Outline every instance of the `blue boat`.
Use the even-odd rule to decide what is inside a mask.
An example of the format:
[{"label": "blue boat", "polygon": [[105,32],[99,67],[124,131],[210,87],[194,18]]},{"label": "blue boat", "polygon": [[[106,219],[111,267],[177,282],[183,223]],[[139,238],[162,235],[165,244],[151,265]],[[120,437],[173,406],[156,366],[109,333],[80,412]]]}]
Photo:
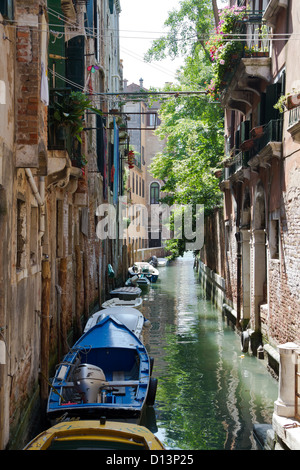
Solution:
[{"label": "blue boat", "polygon": [[116,317],[108,316],[87,331],[76,343],[57,368],[55,376],[52,382],[47,405],[47,415],[51,421],[64,415],[81,419],[118,418],[140,418],[144,405],[154,405],[157,384],[157,380],[151,377],[151,362],[145,347],[141,341],[121,322]]}]

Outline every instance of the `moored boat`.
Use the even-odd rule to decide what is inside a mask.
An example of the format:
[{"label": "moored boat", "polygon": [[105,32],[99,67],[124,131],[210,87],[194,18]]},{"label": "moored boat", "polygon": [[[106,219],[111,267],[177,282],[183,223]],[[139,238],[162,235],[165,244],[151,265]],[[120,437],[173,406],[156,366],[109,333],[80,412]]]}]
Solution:
[{"label": "moored boat", "polygon": [[129,276],[132,277],[136,275],[143,274],[148,278],[150,282],[155,283],[157,280],[159,275],[159,271],[153,266],[149,263],[145,262],[135,262],[133,266],[128,269]]},{"label": "moored boat", "polygon": [[124,307],[110,307],[112,308],[100,310],[92,315],[88,320],[84,329],[84,333],[85,333],[108,316],[113,316],[123,323],[123,324],[139,338],[141,337],[142,332],[145,320],[143,314],[138,310],[134,308]]},{"label": "moored boat", "polygon": [[114,298],[109,299],[102,304],[102,308],[121,307],[126,307],[137,308],[142,305],[143,301],[143,299],[139,297],[129,300],[123,300],[116,297],[112,297]]},{"label": "moored boat", "polygon": [[131,300],[135,299],[139,297],[142,291],[139,287],[129,286],[124,286],[112,290],[111,292],[110,290],[110,294],[112,298],[118,298],[122,300]]},{"label": "moored boat", "polygon": [[83,419],[91,418],[95,419],[104,416],[108,418],[140,418],[143,409],[146,404],[153,405],[155,400],[157,381],[151,377],[151,362],[146,349],[141,340],[121,322],[113,316],[107,316],[90,329],[80,338],[58,366],[55,376],[52,382],[47,407],[47,415],[50,420],[58,418],[65,414],[69,417],[77,417]]},{"label": "moored boat", "polygon": [[157,265],[160,266],[166,266],[168,263],[168,259],[166,258],[157,258]]},{"label": "moored boat", "polygon": [[125,285],[130,286],[138,286],[141,288],[149,287],[150,283],[150,281],[146,275],[144,274],[139,274],[129,278],[126,282]]},{"label": "moored boat", "polygon": [[64,421],[59,423],[39,434],[26,445],[23,450],[152,450],[164,450],[165,448],[158,438],[150,431],[146,427],[130,423],[101,420],[88,420]]}]

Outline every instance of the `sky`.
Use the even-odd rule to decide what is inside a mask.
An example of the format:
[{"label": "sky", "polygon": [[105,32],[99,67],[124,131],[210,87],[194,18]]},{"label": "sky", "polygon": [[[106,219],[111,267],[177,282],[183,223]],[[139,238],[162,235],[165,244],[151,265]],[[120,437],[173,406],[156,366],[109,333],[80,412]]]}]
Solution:
[{"label": "sky", "polygon": [[165,60],[147,63],[143,59],[145,54],[152,44],[153,40],[159,37],[167,30],[163,23],[168,17],[168,12],[175,8],[179,10],[179,0],[152,0],[149,2],[145,0],[121,0],[120,26],[120,56],[123,61],[123,78],[128,80],[128,84],[134,83],[139,84],[140,77],[142,78],[144,87],[148,89],[151,87],[160,87],[164,86],[165,82],[175,82],[175,72],[183,62],[183,59],[175,60]]},{"label": "sky", "polygon": [[[143,59],[145,54],[152,44],[153,40],[163,35],[168,29],[163,25],[168,16],[169,11],[180,8],[180,0],[151,0],[150,2],[145,0],[121,0],[120,27],[120,56],[123,61],[123,78],[128,80],[128,84],[134,83],[139,84],[139,81],[142,77],[144,87],[148,89],[151,87],[163,87],[166,82],[176,82],[176,70],[184,63],[183,58],[172,60],[169,59],[147,63]],[[222,4],[227,3],[226,0],[218,0]]]}]

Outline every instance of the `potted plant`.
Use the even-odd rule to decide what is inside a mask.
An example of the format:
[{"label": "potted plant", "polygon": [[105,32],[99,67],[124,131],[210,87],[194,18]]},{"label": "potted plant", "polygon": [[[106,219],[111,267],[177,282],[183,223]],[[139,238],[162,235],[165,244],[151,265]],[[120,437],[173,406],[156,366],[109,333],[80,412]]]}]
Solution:
[{"label": "potted plant", "polygon": [[68,94],[57,92],[56,95],[56,99],[53,104],[53,120],[60,130],[64,132],[65,137],[69,131],[71,136],[76,138],[82,144],[81,133],[83,130],[83,123],[85,111],[90,110],[100,115],[102,115],[101,111],[91,106],[91,102],[87,96],[80,92],[70,91],[72,92]]},{"label": "potted plant", "polygon": [[245,7],[225,7],[220,14],[220,21],[214,33],[206,44],[212,64],[213,72],[213,78],[206,92],[213,97],[223,88],[227,86],[228,82],[224,79],[226,74],[230,68],[235,68],[239,58],[243,51],[243,45],[242,41],[236,41],[234,33],[238,22],[242,21],[246,11]]},{"label": "potted plant", "polygon": [[254,127],[251,131],[251,135],[253,139],[255,139],[259,138],[263,135],[264,131],[264,125],[262,125]]},{"label": "potted plant", "polygon": [[284,95],[282,95],[274,106],[274,108],[279,110],[282,114],[285,110],[289,110],[299,106],[300,104],[300,95],[299,90],[294,89],[293,87],[292,92],[287,93]]}]

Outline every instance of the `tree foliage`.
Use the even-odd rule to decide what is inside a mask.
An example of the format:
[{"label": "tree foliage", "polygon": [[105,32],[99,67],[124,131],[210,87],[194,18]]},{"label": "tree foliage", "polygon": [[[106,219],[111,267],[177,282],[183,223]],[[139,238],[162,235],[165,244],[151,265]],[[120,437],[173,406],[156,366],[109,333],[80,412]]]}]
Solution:
[{"label": "tree foliage", "polygon": [[181,7],[178,11],[174,9],[170,12],[168,17],[164,24],[169,28],[167,34],[154,41],[152,46],[147,53],[145,57],[146,61],[159,60],[168,57],[173,59],[181,54],[184,55],[193,54],[197,45],[201,44],[205,50],[205,39],[211,27],[213,19],[213,13],[211,0],[184,0],[179,3]]},{"label": "tree foliage", "polygon": [[[161,102],[160,114],[161,124],[156,132],[165,143],[163,150],[155,157],[150,170],[154,177],[164,181],[162,202],[170,204],[203,204],[206,213],[221,203],[221,193],[213,171],[218,165],[222,158],[224,141],[223,136],[223,112],[219,104],[211,102],[205,92],[206,88],[212,77],[212,69],[210,59],[203,46],[202,39],[212,29],[214,16],[211,1],[205,0],[186,0],[181,2],[181,8],[179,12],[172,11],[166,23],[171,29],[169,36],[156,41],[148,52],[148,58],[162,58],[167,54],[174,58],[178,53],[178,43],[177,39],[180,32],[186,54],[185,61],[177,76],[178,84],[174,85],[169,84],[164,87],[164,91],[172,91],[177,90],[178,94]],[[170,240],[167,247],[172,250],[174,257],[183,254],[185,247],[184,240]],[[192,91],[203,91],[203,94],[180,94]],[[193,40],[189,39],[194,32]]]}]

